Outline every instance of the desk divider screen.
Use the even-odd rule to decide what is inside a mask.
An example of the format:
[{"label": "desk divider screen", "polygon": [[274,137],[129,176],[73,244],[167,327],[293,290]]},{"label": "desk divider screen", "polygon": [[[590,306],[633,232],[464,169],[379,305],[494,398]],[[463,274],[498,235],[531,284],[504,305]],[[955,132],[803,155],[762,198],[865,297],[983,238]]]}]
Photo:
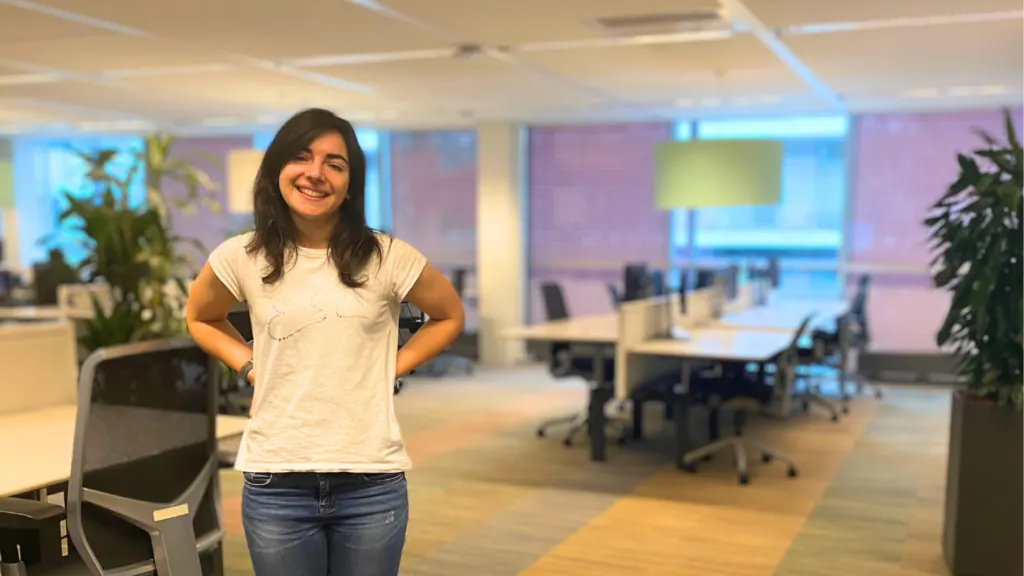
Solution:
[{"label": "desk divider screen", "polygon": [[67,405],[75,406],[77,399],[77,379],[78,375],[77,348],[74,324],[67,320],[54,320],[0,325],[0,364],[5,372],[0,381],[0,414],[12,414],[54,406]]},{"label": "desk divider screen", "polygon": [[619,337],[616,349],[615,397],[620,400],[628,398],[634,387],[647,381],[672,374],[679,374],[680,365],[678,359],[641,356],[632,358],[629,353],[636,345],[653,338],[667,337],[671,328],[670,324],[672,301],[678,302],[678,298],[671,296],[663,296],[621,303],[619,310]]}]

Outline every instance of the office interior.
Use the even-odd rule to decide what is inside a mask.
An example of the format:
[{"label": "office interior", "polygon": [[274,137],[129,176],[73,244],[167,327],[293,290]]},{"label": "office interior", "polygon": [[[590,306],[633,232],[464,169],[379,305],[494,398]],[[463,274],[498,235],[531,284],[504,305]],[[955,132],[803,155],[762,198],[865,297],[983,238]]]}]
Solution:
[{"label": "office interior", "polygon": [[[116,3],[97,0],[0,0],[0,470],[0,566],[21,561],[26,575],[57,573],[86,541],[99,555],[74,560],[85,575],[128,566],[139,573],[252,574],[240,519],[242,475],[231,468],[253,393],[177,333],[97,355],[95,344],[117,341],[96,319],[118,308],[118,291],[78,270],[97,257],[87,229],[65,213],[106,190],[92,170],[103,151],[119,152],[106,165],[118,210],[138,214],[164,202],[161,234],[183,238],[167,288],[166,309],[180,314],[188,282],[214,246],[251,226],[254,169],[281,122],[303,107],[325,107],[352,121],[367,159],[367,223],[417,246],[456,285],[468,314],[465,332],[443,355],[404,379],[395,403],[414,468],[408,473],[411,513],[402,575],[707,575],[1020,574],[1020,553],[961,534],[950,518],[951,399],[958,383],[952,353],[935,342],[951,296],[935,285],[925,217],[960,172],[956,156],[982,147],[978,129],[1003,139],[1007,123],[1022,129],[1022,6],[1010,0],[857,3],[754,0],[508,1],[443,0],[255,1]],[[959,517],[965,532],[1019,535],[1020,523],[989,512]],[[154,135],[172,136],[163,179],[132,168],[167,142]],[[684,152],[715,141],[717,158],[674,173]],[[130,517],[116,506],[125,495],[148,502]],[[129,437],[153,443],[106,461]],[[150,541],[146,526],[156,526],[176,556]],[[400,319],[406,337],[422,318],[412,309]],[[755,161],[736,147],[748,142],[766,144]],[[124,479],[159,477],[148,492]],[[749,188],[704,184],[745,177]],[[231,320],[244,330],[248,313],[241,305]]]}]

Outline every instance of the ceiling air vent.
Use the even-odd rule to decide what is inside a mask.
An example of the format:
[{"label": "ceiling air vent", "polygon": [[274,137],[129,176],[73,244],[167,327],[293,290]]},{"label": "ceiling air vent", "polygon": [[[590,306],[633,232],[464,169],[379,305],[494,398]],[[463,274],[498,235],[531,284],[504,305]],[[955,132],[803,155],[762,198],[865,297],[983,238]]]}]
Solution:
[{"label": "ceiling air vent", "polygon": [[599,18],[595,21],[597,28],[608,34],[616,36],[628,36],[658,34],[670,34],[684,32],[720,29],[727,27],[728,23],[716,9],[705,9],[682,12],[615,16]]}]

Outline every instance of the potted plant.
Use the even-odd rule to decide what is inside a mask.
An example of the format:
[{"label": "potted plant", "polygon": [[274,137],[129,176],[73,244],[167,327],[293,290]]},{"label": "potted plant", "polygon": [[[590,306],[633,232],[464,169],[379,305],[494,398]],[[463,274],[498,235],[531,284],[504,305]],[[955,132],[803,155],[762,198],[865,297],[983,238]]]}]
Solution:
[{"label": "potted plant", "polygon": [[[87,255],[79,264],[79,271],[86,282],[102,280],[111,286],[113,307],[104,307],[94,299],[94,317],[83,323],[79,342],[87,352],[106,346],[144,340],[180,336],[186,333],[181,308],[187,293],[183,277],[190,276],[189,259],[182,254],[180,246],[188,241],[204,252],[196,241],[174,236],[169,229],[168,202],[174,202],[179,208],[194,209],[195,204],[203,204],[211,210],[219,210],[219,206],[203,193],[215,189],[206,173],[168,155],[173,139],[163,134],[147,137],[144,150],[131,153],[132,162],[124,177],[118,176],[112,168],[115,159],[125,151],[109,150],[78,154],[87,163],[87,177],[90,187],[85,196],[65,194],[66,208],[59,217],[69,230],[76,230]],[[133,207],[129,201],[131,187],[141,171],[145,174],[146,200],[144,208]],[[167,178],[185,184],[186,193],[183,198],[168,199],[163,196],[161,185]]]},{"label": "potted plant", "polygon": [[960,175],[935,205],[926,221],[935,257],[933,279],[936,286],[951,292],[951,305],[936,339],[939,346],[952,348],[958,360],[958,373],[967,386],[953,392],[943,542],[944,557],[953,574],[978,576],[1022,574],[1022,495],[1024,460],[1022,418],[1024,363],[1024,293],[1024,238],[1022,232],[1024,201],[1022,165],[1023,153],[1009,111],[1005,111],[1005,142],[979,131],[983,147],[958,157]]}]

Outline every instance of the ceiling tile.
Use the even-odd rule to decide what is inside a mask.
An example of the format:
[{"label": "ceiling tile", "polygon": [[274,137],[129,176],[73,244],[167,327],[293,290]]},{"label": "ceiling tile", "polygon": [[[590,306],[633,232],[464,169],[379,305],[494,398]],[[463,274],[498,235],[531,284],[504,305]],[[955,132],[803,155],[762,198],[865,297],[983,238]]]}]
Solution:
[{"label": "ceiling tile", "polygon": [[716,0],[550,0],[389,0],[386,4],[400,12],[422,21],[451,31],[468,42],[502,45],[514,45],[523,43],[597,38],[610,35],[595,25],[597,18],[681,13],[693,10],[713,10],[717,8]]},{"label": "ceiling tile", "polygon": [[962,0],[868,0],[846,1],[808,0],[744,0],[744,3],[753,14],[765,24],[772,27],[805,24],[836,22],[846,22],[934,16],[1007,11],[1018,11],[1022,8],[1020,0],[973,0],[969,2]]},{"label": "ceiling tile", "polygon": [[8,44],[0,43],[0,58],[17,59],[59,69],[84,73],[96,73],[106,70],[188,66],[216,62],[218,58],[207,51],[191,48],[187,46],[149,38],[142,38],[93,30],[93,36],[69,38],[58,37],[40,41]]},{"label": "ceiling tile", "polygon": [[867,91],[964,84],[1021,83],[1024,64],[1021,47],[1024,42],[1021,21],[893,29],[881,29],[852,32],[787,37],[785,41],[800,59],[834,90],[849,91]]},{"label": "ceiling tile", "polygon": [[303,0],[282,1],[272,0],[180,0],[174,3],[127,0],[40,0],[43,4],[141,29],[168,39],[187,42],[189,48],[209,47],[254,57],[275,59],[339,53],[392,51],[440,47],[448,44],[408,24],[399,22],[342,0],[325,1]]}]

